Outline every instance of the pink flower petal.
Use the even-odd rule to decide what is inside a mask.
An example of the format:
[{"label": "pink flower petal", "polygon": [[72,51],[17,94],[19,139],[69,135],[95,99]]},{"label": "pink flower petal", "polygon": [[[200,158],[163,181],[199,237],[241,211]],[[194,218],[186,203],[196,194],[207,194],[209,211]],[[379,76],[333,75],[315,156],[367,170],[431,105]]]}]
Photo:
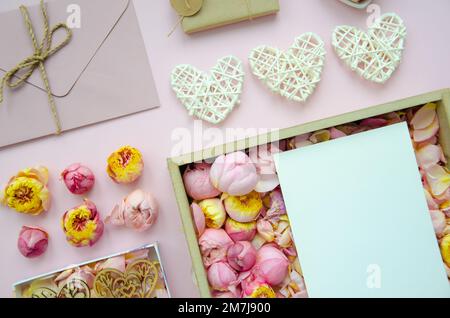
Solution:
[{"label": "pink flower petal", "polygon": [[445,160],[445,158],[443,154],[443,152],[440,146],[429,144],[431,145],[426,145],[422,147],[416,151],[416,155],[419,166],[425,169],[441,161]]},{"label": "pink flower petal", "polygon": [[413,140],[416,142],[422,142],[426,140],[431,138],[437,134],[439,130],[439,121],[437,115],[436,115],[434,119],[430,125],[423,129],[420,129],[414,130],[413,135]]},{"label": "pink flower petal", "polygon": [[360,125],[362,126],[366,126],[372,128],[379,128],[387,125],[388,121],[386,119],[380,118],[369,118],[362,121],[361,121]]},{"label": "pink flower petal", "polygon": [[435,119],[436,115],[436,104],[432,103],[428,103],[419,109],[414,116],[411,121],[411,125],[413,126],[415,130],[419,130],[424,129],[432,124],[432,123]]}]

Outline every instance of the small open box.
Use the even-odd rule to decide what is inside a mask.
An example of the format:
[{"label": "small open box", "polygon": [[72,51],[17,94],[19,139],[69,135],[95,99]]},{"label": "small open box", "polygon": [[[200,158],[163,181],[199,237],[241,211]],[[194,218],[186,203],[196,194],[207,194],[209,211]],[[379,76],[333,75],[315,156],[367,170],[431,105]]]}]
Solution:
[{"label": "small open box", "polygon": [[[346,114],[280,130],[276,134],[270,133],[262,136],[258,136],[193,153],[174,158],[168,158],[168,165],[172,180],[191,256],[196,279],[202,297],[211,297],[211,294],[198,243],[190,210],[190,202],[185,190],[182,177],[182,173],[187,165],[194,162],[210,159],[225,153],[228,153],[239,150],[243,150],[268,143],[292,138],[303,134],[333,127],[397,111],[407,110],[409,108],[423,105],[430,102],[436,103],[437,107],[437,113],[440,125],[439,138],[439,142],[442,147],[446,158],[450,159],[450,89],[445,89],[384,104]],[[449,163],[446,168],[450,168]]]},{"label": "small open box", "polygon": [[157,243],[142,246],[136,249],[126,251],[83,263],[69,266],[65,268],[16,283],[13,287],[16,298],[166,298],[170,295]]}]

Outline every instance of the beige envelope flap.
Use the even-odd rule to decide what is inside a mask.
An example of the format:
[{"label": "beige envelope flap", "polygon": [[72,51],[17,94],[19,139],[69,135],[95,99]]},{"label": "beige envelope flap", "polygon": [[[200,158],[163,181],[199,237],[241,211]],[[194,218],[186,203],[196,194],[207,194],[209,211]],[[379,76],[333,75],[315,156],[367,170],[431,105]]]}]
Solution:
[{"label": "beige envelope flap", "polygon": [[[45,61],[45,65],[48,75],[53,95],[60,97],[67,96],[81,75],[122,16],[128,7],[130,0],[59,0],[46,3],[50,27],[62,22],[71,21],[80,22],[79,28],[72,28],[73,36],[71,42]],[[32,42],[19,9],[0,14],[0,39],[1,43],[0,58],[0,76],[15,66],[25,58],[33,54]],[[43,20],[39,5],[28,7],[34,30],[40,42],[43,32]],[[44,86],[39,70],[35,70],[27,82],[43,90]],[[53,47],[59,44],[66,36],[64,30],[58,30],[53,37]],[[117,63],[124,63],[124,61],[117,61]]]}]

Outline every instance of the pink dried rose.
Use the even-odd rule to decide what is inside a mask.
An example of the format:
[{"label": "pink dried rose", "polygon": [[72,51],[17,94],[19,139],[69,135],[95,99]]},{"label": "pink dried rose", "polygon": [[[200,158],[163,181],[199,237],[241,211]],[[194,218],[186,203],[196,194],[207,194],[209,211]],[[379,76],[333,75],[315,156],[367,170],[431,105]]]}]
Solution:
[{"label": "pink dried rose", "polygon": [[286,256],[277,248],[273,245],[265,245],[258,250],[256,263],[253,269],[254,272],[261,277],[268,283],[272,286],[276,286],[282,283],[288,274],[289,262]]},{"label": "pink dried rose", "polygon": [[198,204],[192,202],[191,207],[191,213],[194,221],[195,229],[197,236],[201,236],[204,233],[206,225],[205,216],[202,210]]},{"label": "pink dried rose", "polygon": [[233,242],[226,232],[222,229],[211,229],[209,228],[204,231],[203,235],[199,239],[199,244],[202,255],[204,265],[207,267],[211,266],[214,263],[222,261],[226,261],[226,257],[228,248],[233,244]]},{"label": "pink dried rose", "polygon": [[258,183],[256,184],[255,191],[261,193],[267,192],[272,190],[279,185],[279,181],[276,169],[274,160],[273,155],[281,152],[281,151],[274,142],[273,144],[262,145],[254,148],[249,151],[250,157],[255,166],[257,170],[258,178]]},{"label": "pink dried rose", "polygon": [[197,200],[201,200],[208,199],[216,197],[220,195],[221,191],[215,188],[212,184],[210,180],[210,175],[211,165],[207,163],[195,163],[195,164],[188,166],[183,175],[183,179],[185,187],[187,193],[192,199]]},{"label": "pink dried rose", "polygon": [[250,242],[246,241],[238,241],[229,247],[227,257],[228,262],[232,268],[240,272],[250,270],[256,262],[256,250]]},{"label": "pink dried rose", "polygon": [[91,190],[95,182],[95,178],[93,173],[88,167],[84,166],[79,163],[75,163],[66,168],[61,174],[61,178],[62,178],[66,186],[71,193],[79,195],[86,193]]},{"label": "pink dried rose", "polygon": [[236,221],[231,218],[227,218],[225,225],[225,230],[232,240],[236,242],[239,241],[251,241],[254,237],[256,233],[256,221],[245,223],[240,222]]},{"label": "pink dried rose", "polygon": [[134,191],[125,198],[123,199],[121,203],[115,206],[110,215],[106,217],[105,222],[111,224],[120,226],[124,225],[127,227],[140,231],[144,231],[148,229],[156,222],[158,215],[158,206],[156,201],[151,194],[139,189]]},{"label": "pink dried rose", "polygon": [[48,241],[49,237],[46,231],[38,227],[27,226],[23,226],[20,232],[18,240],[18,249],[22,255],[28,258],[33,258],[42,255],[46,250],[48,245]]},{"label": "pink dried rose", "polygon": [[255,165],[251,161],[249,157],[243,152],[240,151],[228,154],[219,156],[214,162],[211,168],[210,175],[210,179],[214,187],[221,191],[233,196],[240,196],[245,195],[253,191],[258,181],[258,177]]},{"label": "pink dried rose", "polygon": [[223,291],[228,291],[231,285],[236,281],[237,277],[236,272],[232,269],[230,265],[224,262],[218,262],[211,265],[208,270],[207,274],[208,280],[211,286],[214,290]]}]

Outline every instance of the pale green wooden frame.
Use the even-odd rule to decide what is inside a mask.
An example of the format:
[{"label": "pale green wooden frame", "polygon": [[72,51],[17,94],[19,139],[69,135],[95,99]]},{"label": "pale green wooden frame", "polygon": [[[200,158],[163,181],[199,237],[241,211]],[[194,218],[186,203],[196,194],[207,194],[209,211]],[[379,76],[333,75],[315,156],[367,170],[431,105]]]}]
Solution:
[{"label": "pale green wooden frame", "polygon": [[167,159],[168,167],[176,197],[179,210],[192,261],[193,269],[201,297],[211,297],[211,293],[209,287],[205,270],[203,265],[200,251],[189,206],[189,200],[184,187],[180,167],[187,164],[201,160],[209,159],[225,153],[245,149],[263,144],[297,136],[306,133],[328,128],[335,126],[360,120],[367,118],[424,104],[430,102],[436,102],[438,106],[437,111],[440,124],[440,141],[444,151],[446,158],[450,159],[450,88],[436,91],[400,100],[348,113],[333,117],[279,130],[276,134],[270,133],[241,140],[173,158]]}]

